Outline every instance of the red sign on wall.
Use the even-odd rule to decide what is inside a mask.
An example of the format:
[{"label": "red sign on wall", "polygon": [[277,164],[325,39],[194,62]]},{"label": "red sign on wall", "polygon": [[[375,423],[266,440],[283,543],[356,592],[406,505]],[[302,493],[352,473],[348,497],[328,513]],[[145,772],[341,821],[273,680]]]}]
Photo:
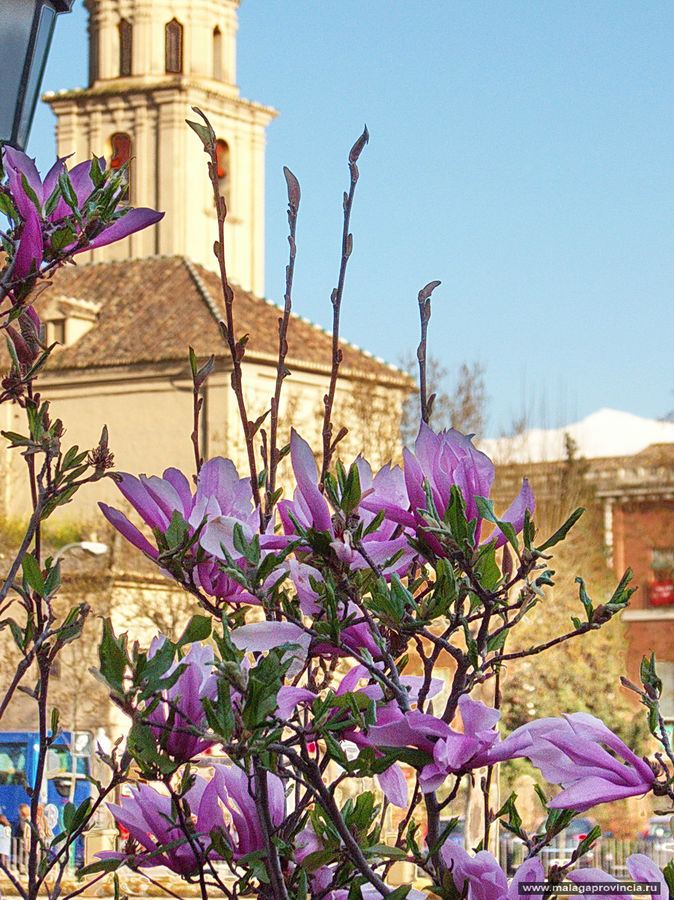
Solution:
[{"label": "red sign on wall", "polygon": [[652,605],[665,605],[674,604],[674,580],[669,580],[655,581],[649,585],[649,600]]}]

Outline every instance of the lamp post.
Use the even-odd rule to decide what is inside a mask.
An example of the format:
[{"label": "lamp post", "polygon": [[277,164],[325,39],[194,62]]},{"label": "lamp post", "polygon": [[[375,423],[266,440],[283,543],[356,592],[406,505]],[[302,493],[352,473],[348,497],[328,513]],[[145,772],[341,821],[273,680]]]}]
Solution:
[{"label": "lamp post", "polygon": [[80,549],[89,555],[94,556],[100,556],[104,554],[108,551],[108,545],[104,543],[95,541],[82,541],[67,544],[58,550],[54,556],[52,561],[52,565],[56,563],[65,553],[73,549]]},{"label": "lamp post", "polygon": [[21,150],[25,149],[28,140],[57,14],[70,11],[74,0],[0,0],[0,57],[3,61],[3,76],[0,88],[0,140]]}]

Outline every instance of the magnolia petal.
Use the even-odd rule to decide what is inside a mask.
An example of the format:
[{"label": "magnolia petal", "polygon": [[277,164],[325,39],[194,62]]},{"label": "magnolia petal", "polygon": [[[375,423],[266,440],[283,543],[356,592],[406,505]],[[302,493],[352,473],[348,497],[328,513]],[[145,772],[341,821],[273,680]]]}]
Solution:
[{"label": "magnolia petal", "polygon": [[103,514],[106,518],[113,526],[117,530],[131,543],[148,556],[154,559],[158,558],[158,552],[156,548],[152,546],[142,533],[119,511],[100,501],[99,506]]},{"label": "magnolia petal", "polygon": [[638,786],[630,785],[617,785],[595,776],[581,778],[573,784],[565,788],[550,801],[548,805],[550,809],[574,809],[579,812],[584,812],[601,803],[613,801],[647,793],[648,786],[642,784]]},{"label": "magnolia petal", "polygon": [[[507,900],[520,900],[523,895],[520,891],[520,885],[523,883],[544,883],[546,878],[542,863],[538,857],[528,859],[521,863],[511,881],[507,894]],[[528,894],[525,896],[534,898],[534,900],[542,900],[543,894],[542,893]]]},{"label": "magnolia petal", "polygon": [[165,214],[146,208],[131,209],[124,215],[103,231],[88,244],[76,251],[77,253],[103,246],[113,243],[142,229],[155,224],[163,218]]},{"label": "magnolia petal", "polygon": [[[566,875],[572,883],[579,884],[585,884],[589,885],[598,884],[619,884],[617,879],[600,869],[594,868],[584,868],[570,872]],[[625,895],[617,892],[607,892],[602,888],[601,893],[601,898],[609,898],[609,900],[625,900]]]},{"label": "magnolia petal", "polygon": [[290,718],[292,714],[300,703],[312,703],[319,695],[307,689],[291,686],[282,686],[279,690],[277,696],[277,708],[276,713],[277,717],[284,721]]},{"label": "magnolia petal", "polygon": [[308,443],[301,438],[294,428],[291,432],[291,458],[293,471],[295,475],[298,490],[307,504],[311,513],[314,527],[318,530],[332,532],[332,524],[328,505],[318,487],[318,473],[313,453]]},{"label": "magnolia petal", "polygon": [[386,797],[390,803],[400,808],[406,809],[408,800],[408,785],[402,770],[399,764],[395,763],[383,772],[377,775],[377,779],[380,786]]},{"label": "magnolia petal", "polygon": [[42,231],[39,218],[32,205],[24,222],[19,243],[14,259],[13,278],[20,279],[26,278],[34,270],[39,270],[43,262],[44,250]]},{"label": "magnolia petal", "polygon": [[640,853],[635,853],[626,858],[626,863],[627,867],[634,880],[638,882],[654,882],[660,885],[660,892],[652,894],[652,900],[669,900],[669,891],[667,883],[662,872],[652,859],[645,855]]},{"label": "magnolia petal", "polygon": [[291,678],[302,669],[311,641],[311,635],[305,632],[298,626],[289,622],[265,621],[244,625],[232,631],[230,636],[233,644],[239,649],[248,652],[263,652],[280,646],[284,644],[296,644],[299,649],[289,654],[294,657],[294,661],[287,673]]},{"label": "magnolia petal", "polygon": [[[533,492],[529,484],[528,480],[524,477],[522,486],[518,495],[506,512],[500,518],[501,521],[510,523],[513,527],[516,533],[521,532],[524,526],[525,514],[527,510],[533,515],[535,507],[535,500]],[[501,529],[496,527],[489,537],[489,541],[496,540],[496,548],[503,546],[507,540]]]}]

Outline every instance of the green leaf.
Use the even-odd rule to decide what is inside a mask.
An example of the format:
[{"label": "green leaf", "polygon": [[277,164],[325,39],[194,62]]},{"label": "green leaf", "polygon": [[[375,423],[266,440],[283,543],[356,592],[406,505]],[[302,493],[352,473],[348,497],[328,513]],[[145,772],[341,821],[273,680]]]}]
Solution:
[{"label": "green leaf", "polygon": [[115,635],[110,619],[103,619],[103,633],[101,643],[99,647],[99,657],[100,673],[109,685],[122,694],[124,689],[123,678],[128,661],[126,653],[119,640]]},{"label": "green leaf", "polygon": [[407,858],[407,854],[403,849],[389,846],[384,844],[375,844],[365,849],[365,855],[391,859],[396,860],[402,860]]},{"label": "green leaf", "polygon": [[59,252],[78,241],[78,236],[75,230],[71,226],[67,225],[51,233],[50,241],[52,249],[56,252]]},{"label": "green leaf", "polygon": [[210,637],[212,625],[211,617],[199,615],[193,615],[176,645],[180,648],[190,643],[203,641]]},{"label": "green leaf", "polygon": [[576,509],[555,533],[536,549],[540,552],[544,551],[563,541],[570,530],[585,512],[585,508],[580,507]]},{"label": "green leaf", "polygon": [[16,221],[20,218],[16,208],[7,194],[0,193],[0,213],[2,213],[11,220]]},{"label": "green leaf", "polygon": [[23,556],[22,564],[24,584],[29,586],[34,591],[41,596],[45,597],[45,580],[38,564],[33,555],[28,553]]},{"label": "green leaf", "polygon": [[91,161],[90,172],[90,178],[95,188],[99,188],[103,186],[106,180],[104,171],[101,170],[98,158],[94,155]]},{"label": "green leaf", "polygon": [[588,622],[592,622],[594,610],[592,602],[587,593],[584,580],[580,576],[576,576],[575,581],[579,586],[579,598],[586,612]]},{"label": "green leaf", "polygon": [[475,496],[475,501],[480,517],[496,525],[501,531],[516,552],[519,553],[519,545],[515,530],[512,524],[498,519],[494,514],[492,501],[486,498]]},{"label": "green leaf", "polygon": [[674,895],[674,860],[670,860],[667,864],[662,871],[669,890],[670,897]]},{"label": "green leaf", "polygon": [[508,634],[508,628],[502,628],[504,629],[489,637],[487,644],[487,651],[490,652],[502,649],[506,641]]},{"label": "green leaf", "polygon": [[76,870],[79,877],[102,872],[113,872],[126,864],[126,859],[102,859]]},{"label": "green leaf", "polygon": [[41,206],[35,193],[23,172],[21,172],[21,182],[23,190],[26,195],[35,207],[38,213],[41,213]]},{"label": "green leaf", "polygon": [[405,884],[397,888],[387,895],[387,900],[404,900],[411,889],[413,885],[409,884]]},{"label": "green leaf", "polygon": [[432,858],[440,849],[442,847],[449,836],[454,830],[459,821],[458,817],[454,817],[448,821],[446,825],[442,828],[437,839],[429,850],[429,854]]},{"label": "green leaf", "polygon": [[150,727],[144,723],[136,722],[132,726],[127,739],[127,750],[145,771],[155,769],[165,775],[172,775],[179,765],[164,756],[159,752],[156,738]]},{"label": "green leaf", "polygon": [[349,470],[341,500],[341,508],[348,517],[357,507],[361,499],[361,487],[358,469],[354,462]]},{"label": "green leaf", "polygon": [[79,204],[78,199],[67,172],[63,172],[59,175],[58,182],[62,196],[65,202],[79,218]]},{"label": "green leaf", "polygon": [[215,139],[215,136],[212,130],[205,125],[191,120],[186,120],[186,122],[191,129],[198,135],[205,149],[210,149],[212,146]]},{"label": "green leaf", "polygon": [[598,825],[593,827],[589,833],[579,843],[573,854],[573,859],[578,859],[589,850],[590,850],[593,844],[601,835],[601,827]]}]

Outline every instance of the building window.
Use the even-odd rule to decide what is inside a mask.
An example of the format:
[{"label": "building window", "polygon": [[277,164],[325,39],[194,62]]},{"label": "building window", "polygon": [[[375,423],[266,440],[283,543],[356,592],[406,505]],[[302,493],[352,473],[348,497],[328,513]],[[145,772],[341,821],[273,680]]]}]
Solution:
[{"label": "building window", "polygon": [[223,76],[222,55],[222,35],[219,27],[217,25],[213,32],[213,78],[217,80],[222,80]]},{"label": "building window", "polygon": [[219,183],[220,192],[229,210],[230,202],[230,188],[231,184],[230,169],[230,150],[227,141],[219,138],[216,142],[217,172]]},{"label": "building window", "polygon": [[119,35],[119,71],[120,77],[130,76],[132,73],[132,26],[130,21],[126,19],[121,19],[118,27]]},{"label": "building window", "polygon": [[46,322],[47,332],[47,341],[48,345],[55,343],[65,346],[66,342],[66,322],[65,318],[57,318]]},{"label": "building window", "polygon": [[166,73],[182,73],[183,69],[183,27],[174,17],[165,27],[165,69]]},{"label": "building window", "polygon": [[130,193],[130,170],[131,148],[131,139],[129,135],[125,133],[116,133],[111,136],[110,142],[111,146],[110,168],[115,172],[126,165],[125,185],[125,189],[121,197],[122,201],[128,201]]},{"label": "building window", "polygon": [[674,605],[674,548],[654,548],[652,551],[651,576],[648,587],[648,594],[651,604],[657,606]]}]

